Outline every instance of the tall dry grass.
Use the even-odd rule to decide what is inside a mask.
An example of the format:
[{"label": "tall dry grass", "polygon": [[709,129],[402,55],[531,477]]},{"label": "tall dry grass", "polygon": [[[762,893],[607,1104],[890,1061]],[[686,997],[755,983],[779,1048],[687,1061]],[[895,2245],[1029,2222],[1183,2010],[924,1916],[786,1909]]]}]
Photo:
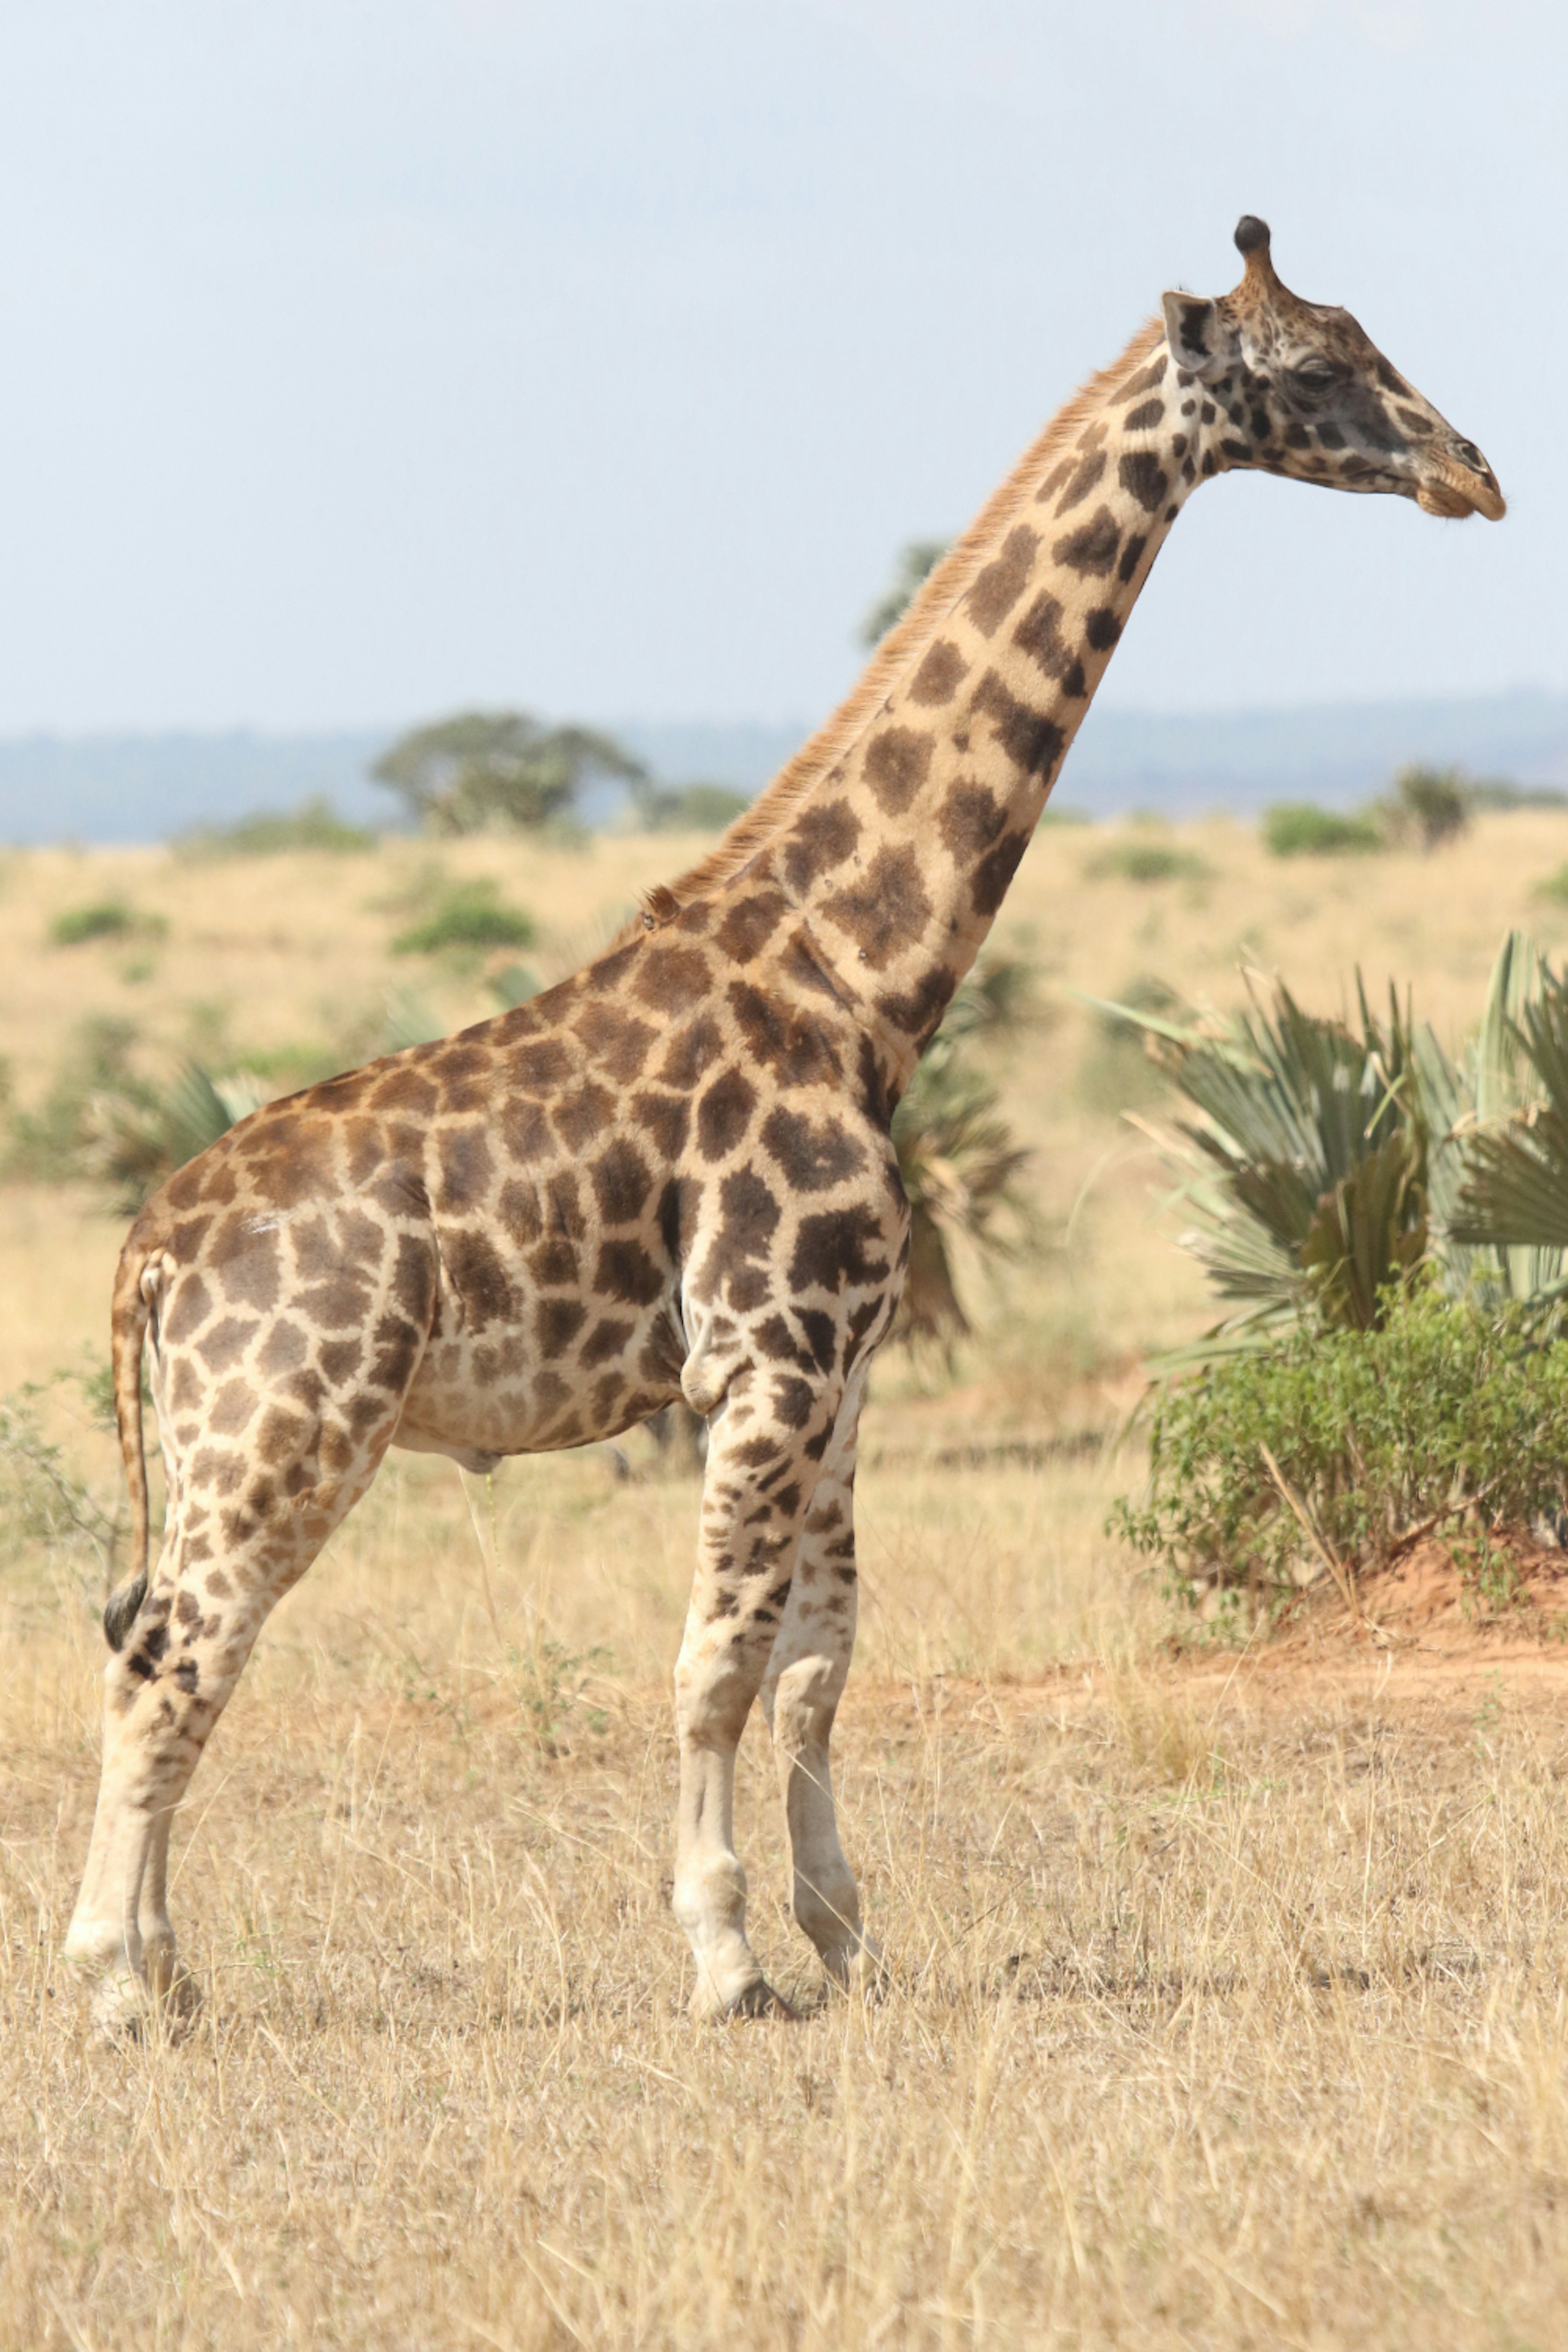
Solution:
[{"label": "tall dry grass", "polygon": [[[1458,857],[1271,867],[1239,827],[1191,829],[1212,878],[1151,887],[1084,878],[1097,836],[1047,832],[1026,862],[1007,920],[1043,963],[1055,1017],[1011,1066],[1010,1109],[1038,1147],[1044,1241],[948,1372],[889,1360],[868,1417],[860,1511],[866,1606],[838,1765],[847,1837],[889,1965],[885,2000],[818,2005],[815,1964],[787,1918],[778,1800],[756,1729],[743,1749],[739,1823],[763,1964],[812,2011],[802,2023],[693,2032],[682,2015],[689,1964],[666,1906],[674,1759],[667,1696],[689,1561],[696,1486],[661,1474],[648,1442],[508,1466],[491,1490],[436,1461],[397,1462],[270,1623],[176,1829],[175,1913],[209,2000],[187,2044],[98,2045],[56,1955],[84,1848],[96,1772],[97,1564],[14,1538],[0,1571],[0,2347],[1527,2347],[1559,2343],[1568,2276],[1568,2012],[1560,1661],[1516,1647],[1438,1674],[1415,1657],[1310,1670],[1247,1654],[1176,1668],[1161,1655],[1162,1605],[1100,1532],[1109,1497],[1136,1467],[1106,1449],[1145,1348],[1195,1328],[1205,1300],[1149,1208],[1149,1167],[1115,1109],[1143,1076],[1107,1048],[1070,987],[1113,994],[1142,972],[1230,1002],[1238,942],[1321,1005],[1353,961],[1398,971],[1450,1033],[1477,1002],[1496,940],[1568,849],[1568,819],[1493,819]],[[82,1013],[134,1009],[154,1056],[221,1019],[238,1044],[282,1044],[363,1016],[407,973],[385,953],[405,848],[373,858],[184,868],[160,856],[12,857],[0,877],[0,1048],[34,1099]],[[0,1391],[98,1347],[117,1231],[79,1194],[0,1189]],[[483,845],[447,854],[552,919],[544,966],[605,928],[652,871],[646,844],[604,844],[583,858]],[[163,944],[47,949],[55,912],[116,893],[168,920]],[[49,1427],[106,1491],[113,1465],[73,1391],[52,1391]],[[483,1010],[476,978],[435,966],[419,979],[454,1021]]]}]

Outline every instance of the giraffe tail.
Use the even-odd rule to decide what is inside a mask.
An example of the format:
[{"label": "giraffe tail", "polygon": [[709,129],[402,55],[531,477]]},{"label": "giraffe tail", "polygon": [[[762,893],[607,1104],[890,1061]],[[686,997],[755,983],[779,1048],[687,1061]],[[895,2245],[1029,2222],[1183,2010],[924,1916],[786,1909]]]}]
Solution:
[{"label": "giraffe tail", "polygon": [[110,1592],[103,1612],[103,1629],[110,1647],[118,1653],[122,1648],[148,1591],[149,1494],[143,1437],[142,1370],[143,1343],[152,1314],[142,1282],[146,1261],[142,1251],[128,1246],[121,1258],[111,1312],[111,1369],[117,1428],[132,1506],[132,1574]]}]

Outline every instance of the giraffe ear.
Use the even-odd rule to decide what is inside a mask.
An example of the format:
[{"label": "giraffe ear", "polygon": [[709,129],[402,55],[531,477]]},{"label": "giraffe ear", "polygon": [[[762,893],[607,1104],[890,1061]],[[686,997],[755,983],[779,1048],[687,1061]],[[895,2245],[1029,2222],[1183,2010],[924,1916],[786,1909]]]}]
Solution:
[{"label": "giraffe ear", "polygon": [[1166,292],[1162,298],[1168,345],[1178,366],[1204,380],[1221,373],[1228,363],[1230,337],[1217,301],[1178,292]]}]

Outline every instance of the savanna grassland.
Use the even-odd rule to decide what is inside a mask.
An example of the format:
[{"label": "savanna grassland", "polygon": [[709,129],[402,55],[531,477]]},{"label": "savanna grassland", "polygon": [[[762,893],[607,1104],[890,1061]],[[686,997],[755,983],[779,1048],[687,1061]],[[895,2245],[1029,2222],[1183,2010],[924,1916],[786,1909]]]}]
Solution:
[{"label": "savanna grassland", "polygon": [[[666,1906],[675,1766],[668,1696],[688,1579],[698,1487],[647,1440],[507,1465],[490,1487],[437,1460],[399,1456],[263,1637],[175,1831],[175,1916],[209,1999],[188,2042],[100,2045],[58,1958],[95,1790],[102,1558],[14,1499],[0,1530],[0,2347],[1555,2347],[1568,2305],[1568,1653],[1520,1624],[1440,1654],[1307,1642],[1172,1653],[1170,1602],[1102,1530],[1110,1500],[1142,1475],[1136,1443],[1112,1445],[1150,1351],[1201,1329],[1209,1304],[1159,1207],[1152,1147],[1121,1114],[1161,1115],[1157,1077],[1075,992],[1234,1004],[1243,963],[1279,972],[1313,1010],[1395,974],[1449,1043],[1474,1019],[1500,937],[1513,923],[1568,946],[1568,908],[1533,888],[1568,857],[1568,814],[1490,816],[1447,851],[1273,862],[1247,827],[1046,827],[1023,866],[999,934],[1037,967],[1039,1017],[999,1065],[1008,1116],[1033,1149],[1034,1245],[997,1283],[968,1271],[975,1334],[944,1361],[887,1356],[864,1426],[862,1642],[838,1739],[841,1809],[889,1979],[876,2003],[819,2002],[814,1964],[787,1916],[778,1799],[755,1726],[742,1751],[739,1824],[760,1955],[805,2020],[696,2032],[683,2018],[689,1963]],[[154,1078],[186,1058],[285,1070],[383,1042],[390,997],[455,1024],[492,1010],[482,960],[390,952],[437,879],[488,875],[542,927],[524,960],[546,979],[593,949],[683,845],[605,838],[582,849],[493,843],[189,863],[167,852],[14,853],[0,862],[0,1038],[16,1108],[37,1118],[95,1016],[135,1024],[122,1050]],[[0,1187],[0,1394],[100,1362],[120,1225],[92,1186],[47,1183],[37,1169]],[[115,1466],[79,1381],[37,1399],[39,1433],[109,1505]],[[110,904],[127,919],[72,946],[52,943],[58,917]]]}]

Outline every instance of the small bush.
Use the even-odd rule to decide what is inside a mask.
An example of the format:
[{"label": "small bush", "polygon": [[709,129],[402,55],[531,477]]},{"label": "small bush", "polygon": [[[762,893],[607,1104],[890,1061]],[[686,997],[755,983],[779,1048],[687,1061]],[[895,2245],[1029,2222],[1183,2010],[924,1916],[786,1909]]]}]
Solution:
[{"label": "small bush", "polygon": [[1394,778],[1393,791],[1384,811],[1384,823],[1392,837],[1402,844],[1412,844],[1426,853],[1461,835],[1470,820],[1470,784],[1463,771],[1413,765],[1402,769]]},{"label": "small bush", "polygon": [[323,797],[316,796],[286,813],[255,813],[227,825],[198,825],[177,837],[174,845],[178,856],[195,861],[252,857],[301,851],[340,855],[368,851],[376,847],[377,836],[373,831],[344,822]]},{"label": "small bush", "polygon": [[124,938],[140,932],[161,931],[164,926],[160,919],[139,917],[129,906],[121,900],[105,900],[60,913],[50,925],[50,937],[55,946],[70,947],[102,939]]},{"label": "small bush", "polygon": [[1368,815],[1344,815],[1308,803],[1278,803],[1265,810],[1260,825],[1264,845],[1270,855],[1283,858],[1304,856],[1356,855],[1379,851],[1386,845],[1377,822]]},{"label": "small bush", "polygon": [[1110,844],[1089,861],[1084,871],[1091,878],[1119,878],[1143,885],[1170,880],[1206,878],[1212,869],[1194,853],[1157,838],[1135,837]]},{"label": "small bush", "polygon": [[469,951],[500,948],[526,949],[535,944],[537,934],[533,921],[524,911],[503,905],[494,880],[485,877],[449,885],[430,913],[400,932],[390,943],[393,954],[430,954],[448,950]]},{"label": "small bush", "polygon": [[638,814],[644,826],[649,831],[722,831],[752,804],[746,795],[718,783],[695,782],[681,786],[647,786],[636,795]]},{"label": "small bush", "polygon": [[1536,883],[1533,895],[1540,898],[1557,903],[1568,903],[1568,865],[1564,865]]},{"label": "small bush", "polygon": [[1337,1559],[1349,1567],[1374,1566],[1394,1557],[1428,1523],[1461,1553],[1467,1538],[1503,1525],[1527,1524],[1568,1504],[1568,1346],[1532,1347],[1517,1311],[1490,1317],[1471,1305],[1447,1303],[1426,1282],[1393,1294],[1383,1327],[1363,1330],[1303,1327],[1269,1349],[1247,1350],[1166,1393],[1152,1423],[1150,1485],[1142,1501],[1120,1503],[1111,1524],[1189,1591],[1194,1580],[1286,1592],[1295,1589],[1299,1562],[1318,1569],[1313,1545],[1268,1469],[1264,1448]]}]

